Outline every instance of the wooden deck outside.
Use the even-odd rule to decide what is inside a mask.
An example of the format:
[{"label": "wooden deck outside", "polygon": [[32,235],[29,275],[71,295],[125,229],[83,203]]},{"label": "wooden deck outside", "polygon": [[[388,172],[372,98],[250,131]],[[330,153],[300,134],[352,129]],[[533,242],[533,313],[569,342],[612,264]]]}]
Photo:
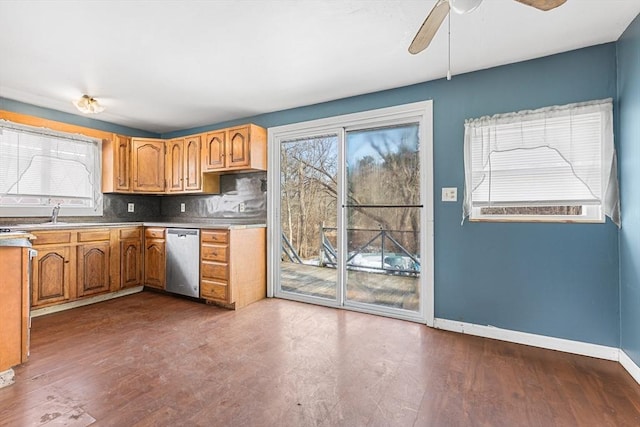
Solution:
[{"label": "wooden deck outside", "polygon": [[[419,311],[419,277],[383,274],[352,270],[348,270],[347,277],[347,299],[354,301],[414,311]],[[305,295],[334,299],[337,273],[336,269],[332,268],[286,262],[281,263],[281,288],[286,291],[299,293]]]}]

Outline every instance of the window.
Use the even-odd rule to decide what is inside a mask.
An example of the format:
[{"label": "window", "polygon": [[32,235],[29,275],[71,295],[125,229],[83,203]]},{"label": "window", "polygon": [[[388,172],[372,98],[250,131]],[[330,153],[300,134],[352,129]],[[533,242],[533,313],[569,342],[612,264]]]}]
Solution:
[{"label": "window", "polygon": [[609,216],[616,225],[620,226],[617,175],[613,135],[612,101],[606,100],[550,107],[537,110],[504,114],[465,121],[464,159],[465,163],[465,192],[462,219],[498,221],[531,221],[604,222],[604,215]]},{"label": "window", "polygon": [[0,216],[49,216],[53,206],[60,204],[62,208],[59,214],[69,216],[81,216],[102,215],[101,172],[101,141],[83,136],[67,134],[46,129],[20,125],[5,121],[0,121]]}]

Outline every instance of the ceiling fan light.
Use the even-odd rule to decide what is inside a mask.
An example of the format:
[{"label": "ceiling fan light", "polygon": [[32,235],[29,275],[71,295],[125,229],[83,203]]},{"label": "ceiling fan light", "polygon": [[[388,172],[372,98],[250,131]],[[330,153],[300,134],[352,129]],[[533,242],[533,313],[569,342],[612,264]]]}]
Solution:
[{"label": "ceiling fan light", "polygon": [[87,95],[83,95],[80,99],[71,102],[76,106],[79,111],[85,114],[96,114],[104,111],[104,107],[94,98]]},{"label": "ceiling fan light", "polygon": [[481,4],[482,0],[449,0],[450,8],[458,14],[463,14],[471,12],[477,8]]}]

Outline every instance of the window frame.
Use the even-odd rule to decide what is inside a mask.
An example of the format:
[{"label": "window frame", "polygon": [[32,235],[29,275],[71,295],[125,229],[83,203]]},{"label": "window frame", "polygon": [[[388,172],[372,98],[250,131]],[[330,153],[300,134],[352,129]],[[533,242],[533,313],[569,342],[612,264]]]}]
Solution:
[{"label": "window frame", "polygon": [[[507,214],[484,214],[480,211],[488,206],[472,206],[469,217],[469,220],[473,222],[542,222],[581,223],[605,223],[605,216],[601,204],[595,205],[587,205],[578,204],[574,205],[564,205],[567,206],[581,206],[583,213],[579,215],[533,215],[529,214],[525,215]],[[511,207],[525,207],[523,206],[508,206]]]}]

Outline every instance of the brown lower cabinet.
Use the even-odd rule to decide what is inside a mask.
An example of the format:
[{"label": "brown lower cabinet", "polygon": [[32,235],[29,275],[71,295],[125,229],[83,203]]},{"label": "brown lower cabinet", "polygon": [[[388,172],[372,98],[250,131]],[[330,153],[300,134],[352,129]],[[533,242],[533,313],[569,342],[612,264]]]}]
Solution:
[{"label": "brown lower cabinet", "polygon": [[[258,300],[266,297],[266,228],[262,227],[248,228],[214,229],[201,229],[200,236],[201,243],[200,252],[200,297],[206,301],[232,309],[238,309]],[[145,227],[144,261],[144,285],[164,290],[166,283],[165,271],[166,267],[165,227]]]},{"label": "brown lower cabinet", "polygon": [[44,249],[38,246],[34,246],[38,251],[38,255],[33,262],[32,283],[32,300],[31,305],[35,307],[57,303],[66,302],[70,300],[70,258],[71,249],[68,247],[57,247]]},{"label": "brown lower cabinet", "polygon": [[123,228],[118,230],[120,257],[120,289],[142,285],[143,262],[142,253],[142,227],[132,227],[128,228]]},{"label": "brown lower cabinet", "polygon": [[262,227],[257,228],[207,229],[201,230],[201,247],[200,290],[202,298],[211,302],[225,306],[229,308],[238,309],[266,297],[266,229]]},{"label": "brown lower cabinet", "polygon": [[39,308],[71,301],[104,293],[113,292],[128,287],[141,285],[142,270],[141,235],[141,227],[136,227],[64,230],[32,231],[36,238],[32,246],[39,252],[33,262],[31,307]]},{"label": "brown lower cabinet", "polygon": [[[112,227],[91,229],[34,231],[35,238],[34,247],[39,253],[33,262],[31,307],[40,308],[135,286],[143,285],[159,289],[165,289],[166,250],[165,227]],[[228,308],[237,309],[266,297],[266,229],[262,227],[223,229],[201,229],[200,298]]]},{"label": "brown lower cabinet", "polygon": [[77,235],[78,242],[83,242],[77,246],[77,296],[82,297],[107,292],[110,290],[110,244],[111,234],[109,230],[102,230],[98,231],[79,231]]},{"label": "brown lower cabinet", "polygon": [[165,228],[159,227],[147,227],[145,230],[144,269],[144,285],[160,289],[165,289],[166,262],[165,241]]},{"label": "brown lower cabinet", "polygon": [[2,306],[0,313],[0,373],[27,361],[29,338],[28,332],[29,322],[28,268],[29,258],[28,248],[24,247],[0,246],[0,270],[2,274],[0,278],[0,299]]}]

